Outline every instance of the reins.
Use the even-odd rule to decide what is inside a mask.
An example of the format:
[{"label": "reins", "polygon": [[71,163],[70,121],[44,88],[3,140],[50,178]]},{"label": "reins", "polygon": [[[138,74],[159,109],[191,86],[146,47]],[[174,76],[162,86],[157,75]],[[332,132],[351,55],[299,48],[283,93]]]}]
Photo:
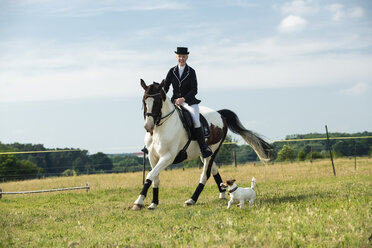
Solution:
[{"label": "reins", "polygon": [[[155,114],[151,113],[145,113],[146,116],[150,116],[157,119],[159,119],[155,121],[155,122],[157,126],[160,126],[165,123],[166,120],[161,123],[160,124],[161,120],[165,119],[169,117],[175,112],[176,108],[175,105],[173,109],[171,112],[166,115],[162,117],[161,116],[161,112],[160,110],[160,114],[157,115],[156,117]],[[147,97],[154,97],[162,94],[160,92],[155,94],[151,94],[145,93],[146,98]],[[160,119],[159,117],[160,115]]]},{"label": "reins", "polygon": [[161,123],[159,122],[162,120],[168,117],[169,117],[175,112],[176,108],[175,106],[174,109],[169,113],[163,117],[161,117],[157,125],[158,126],[160,126],[165,123],[166,120]]}]

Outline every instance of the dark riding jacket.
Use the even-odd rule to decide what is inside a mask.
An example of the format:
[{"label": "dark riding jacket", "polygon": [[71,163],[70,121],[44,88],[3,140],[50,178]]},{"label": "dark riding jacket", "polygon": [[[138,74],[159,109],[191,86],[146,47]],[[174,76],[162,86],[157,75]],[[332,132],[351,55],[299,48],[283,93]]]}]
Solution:
[{"label": "dark riding jacket", "polygon": [[197,93],[197,80],[195,70],[186,64],[183,73],[180,79],[179,75],[179,71],[178,66],[172,67],[169,71],[166,77],[165,82],[164,89],[166,93],[169,91],[170,84],[173,88],[173,95],[171,99],[173,103],[177,98],[184,97],[187,104],[191,105],[195,104],[199,104],[201,101],[195,98],[195,96]]}]

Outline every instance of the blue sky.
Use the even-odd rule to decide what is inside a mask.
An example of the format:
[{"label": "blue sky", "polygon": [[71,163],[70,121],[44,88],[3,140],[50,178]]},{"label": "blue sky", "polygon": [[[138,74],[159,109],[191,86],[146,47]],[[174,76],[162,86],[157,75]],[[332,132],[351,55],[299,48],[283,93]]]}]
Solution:
[{"label": "blue sky", "polygon": [[223,0],[217,1],[178,1],[160,0],[156,1],[20,0],[0,0],[0,141],[7,144],[12,142],[43,144],[48,148],[67,147],[86,149],[91,153],[100,151],[108,153],[135,152],[142,148],[144,133],[141,97],[143,93],[139,83],[141,77],[147,82],[160,81],[165,77],[168,69],[176,64],[174,52],[177,46],[188,46],[190,51],[188,64],[196,70],[199,84],[199,94],[202,104],[215,109],[228,108],[236,112],[246,127],[263,135],[269,140],[279,140],[290,134],[316,132],[323,132],[326,124],[331,132],[349,132],[372,131],[372,32],[372,1],[322,1],[318,0],[268,1]]}]

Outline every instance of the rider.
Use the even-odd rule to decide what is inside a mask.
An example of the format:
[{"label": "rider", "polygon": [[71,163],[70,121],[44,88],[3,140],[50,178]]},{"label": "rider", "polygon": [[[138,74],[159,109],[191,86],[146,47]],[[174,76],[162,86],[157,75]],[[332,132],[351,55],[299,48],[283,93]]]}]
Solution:
[{"label": "rider", "polygon": [[173,95],[171,99],[173,103],[177,105],[181,105],[190,112],[192,117],[196,135],[197,135],[197,140],[203,157],[206,158],[213,154],[212,150],[206,145],[205,140],[204,134],[201,125],[199,115],[199,108],[198,104],[202,102],[194,97],[197,93],[197,80],[195,70],[186,64],[188,57],[189,52],[187,47],[177,47],[177,51],[175,51],[178,64],[177,66],[171,68],[166,76],[164,88],[165,92],[168,92],[170,86],[172,83],[173,91]]}]

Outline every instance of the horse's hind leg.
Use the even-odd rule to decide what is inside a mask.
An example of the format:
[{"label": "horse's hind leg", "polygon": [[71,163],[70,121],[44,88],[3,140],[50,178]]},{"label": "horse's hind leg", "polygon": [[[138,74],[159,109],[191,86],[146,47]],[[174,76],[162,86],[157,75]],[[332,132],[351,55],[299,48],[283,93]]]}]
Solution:
[{"label": "horse's hind leg", "polygon": [[[212,173],[217,185],[220,192],[220,194],[219,198],[222,199],[227,199],[225,195],[225,190],[221,188],[220,184],[222,183],[222,179],[219,173],[216,165],[214,161],[214,156],[211,157],[213,158],[209,158],[205,159],[201,158],[204,163],[203,170],[202,174],[201,175],[199,184],[191,198],[185,202],[185,205],[195,205],[200,195],[203,190],[206,183],[209,178],[211,173]],[[212,167],[210,171],[208,171],[208,166]]]},{"label": "horse's hind leg", "polygon": [[207,171],[208,165],[211,159],[212,158],[207,158],[205,159],[201,158],[204,164],[203,167],[203,171],[200,178],[200,181],[197,187],[192,196],[189,200],[185,201],[185,205],[188,206],[195,205],[200,195],[203,190],[206,183],[209,177],[207,175]]}]

